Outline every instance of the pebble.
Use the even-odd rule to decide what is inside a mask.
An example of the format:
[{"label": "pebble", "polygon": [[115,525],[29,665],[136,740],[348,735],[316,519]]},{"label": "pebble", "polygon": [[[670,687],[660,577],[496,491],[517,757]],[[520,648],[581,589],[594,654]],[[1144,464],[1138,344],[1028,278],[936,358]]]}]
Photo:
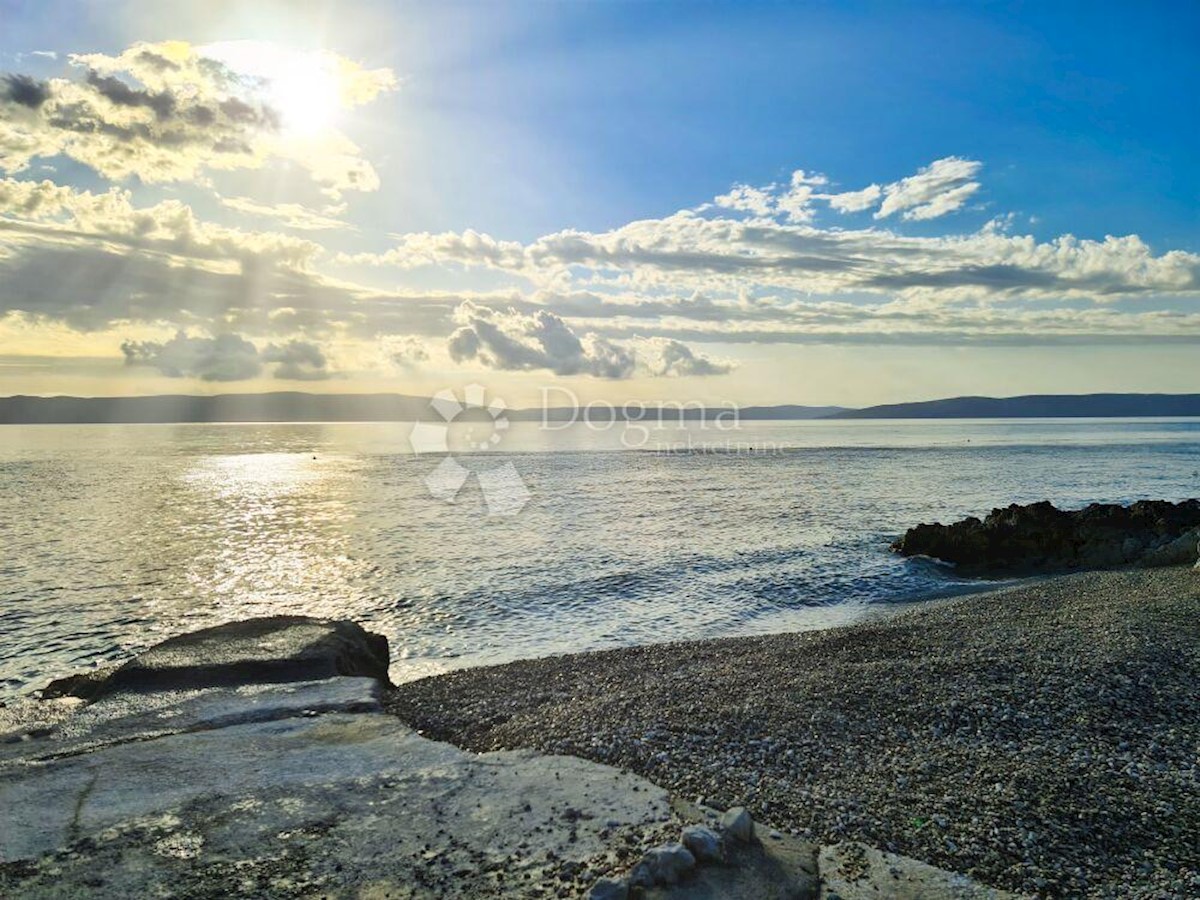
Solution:
[{"label": "pebble", "polygon": [[[819,843],[858,839],[1010,891],[1033,892],[1040,877],[1054,897],[1199,897],[1200,796],[1195,749],[1200,740],[1200,576],[1189,567],[1071,575],[914,607],[913,611],[831,631],[682,643],[567,656],[457,672],[401,685],[386,705],[408,723],[475,750],[531,748],[573,754],[637,772],[678,794],[717,808],[741,805],[761,821]],[[690,691],[664,694],[663,683],[704,684],[703,704]],[[554,685],[555,703],[546,703],[547,685]]]}]

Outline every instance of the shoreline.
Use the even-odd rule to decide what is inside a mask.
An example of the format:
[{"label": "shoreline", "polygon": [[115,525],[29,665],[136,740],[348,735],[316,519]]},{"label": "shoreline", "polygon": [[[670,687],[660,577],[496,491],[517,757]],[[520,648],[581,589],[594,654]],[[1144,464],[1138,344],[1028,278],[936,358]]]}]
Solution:
[{"label": "shoreline", "polygon": [[523,748],[574,755],[628,769],[677,794],[722,807],[745,805],[756,817],[811,841],[859,840],[957,871],[997,887],[1045,896],[1186,896],[1200,888],[1200,778],[1196,760],[1200,727],[1200,573],[1181,567],[1039,577],[994,589],[923,600],[835,629],[639,646],[465,669],[402,684],[385,700],[388,710],[425,734],[476,751]]}]

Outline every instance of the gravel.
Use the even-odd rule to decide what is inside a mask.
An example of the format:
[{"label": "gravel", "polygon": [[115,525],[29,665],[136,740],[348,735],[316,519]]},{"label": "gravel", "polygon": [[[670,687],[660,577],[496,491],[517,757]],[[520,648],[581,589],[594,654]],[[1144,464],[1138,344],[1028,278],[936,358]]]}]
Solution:
[{"label": "gravel", "polygon": [[544,659],[462,671],[401,685],[388,702],[389,709],[427,735],[480,751],[524,747],[579,756],[633,770],[687,798],[721,809],[744,805],[759,822],[823,843],[852,839],[932,863],[995,886],[1045,897],[1200,897],[1200,572],[1182,568],[1072,575],[928,605],[910,612],[829,631],[658,645]]}]

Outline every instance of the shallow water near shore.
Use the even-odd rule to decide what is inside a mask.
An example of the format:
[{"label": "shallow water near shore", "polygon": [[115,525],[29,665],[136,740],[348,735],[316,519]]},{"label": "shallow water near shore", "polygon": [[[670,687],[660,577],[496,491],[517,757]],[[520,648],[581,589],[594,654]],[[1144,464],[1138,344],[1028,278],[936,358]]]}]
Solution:
[{"label": "shallow water near shore", "polygon": [[[496,452],[455,455],[469,476],[451,504],[432,497],[425,481],[447,457],[411,453],[408,424],[6,426],[0,429],[0,696],[25,693],[68,671],[122,659],[172,634],[238,618],[287,612],[353,618],[390,638],[397,681],[461,666],[632,644],[828,627],[851,622],[883,604],[977,588],[944,568],[891,556],[886,545],[911,524],[985,513],[994,506],[1048,499],[1064,507],[1152,498],[1176,501],[1200,495],[1200,420],[992,420],[988,421],[743,422],[731,433],[690,422],[630,436],[625,428],[544,430],[536,423],[514,423]],[[510,462],[530,500],[516,516],[490,516],[481,483]],[[450,449],[474,441],[456,424]]]}]

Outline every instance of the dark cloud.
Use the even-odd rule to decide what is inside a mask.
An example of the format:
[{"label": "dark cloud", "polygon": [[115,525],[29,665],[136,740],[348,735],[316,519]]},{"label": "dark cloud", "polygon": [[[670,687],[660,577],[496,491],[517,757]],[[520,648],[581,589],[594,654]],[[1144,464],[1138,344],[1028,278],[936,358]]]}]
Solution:
[{"label": "dark cloud", "polygon": [[278,363],[274,373],[276,378],[288,380],[323,380],[330,377],[326,357],[318,346],[308,342],[293,340],[285,344],[268,346],[261,352],[261,359],[266,363]]},{"label": "dark cloud", "polygon": [[143,48],[136,53],[136,58],[138,62],[153,70],[160,72],[179,71],[181,67],[175,62],[148,48]]},{"label": "dark cloud", "polygon": [[506,370],[547,369],[559,375],[584,374],[613,379],[628,378],[634,373],[636,361],[632,351],[593,336],[580,339],[561,318],[544,309],[528,316],[512,310],[503,313],[465,302],[455,314],[463,324],[450,337],[448,347],[452,359],[458,362],[475,360],[491,368]]},{"label": "dark cloud", "polygon": [[169,377],[194,377],[202,380],[223,382],[246,380],[260,376],[265,366],[274,365],[274,377],[279,379],[310,381],[331,378],[324,353],[314,344],[296,340],[280,345],[272,344],[260,351],[255,344],[237,334],[228,333],[210,337],[193,337],[181,331],[168,341],[124,341],[121,346],[127,365],[150,366]]},{"label": "dark cloud", "polygon": [[25,75],[15,74],[3,75],[2,82],[3,87],[0,91],[0,97],[20,106],[35,110],[41,108],[51,96],[51,91],[48,83]]},{"label": "dark cloud", "polygon": [[88,73],[87,80],[99,94],[118,106],[135,107],[144,107],[152,110],[160,121],[166,119],[172,115],[176,107],[176,101],[169,92],[154,92],[133,88],[118,78],[111,76],[103,76],[93,70]]},{"label": "dark cloud", "polygon": [[162,343],[148,341],[138,342],[126,341],[121,346],[127,365],[141,365],[155,367],[161,374],[171,377],[196,377],[206,381],[228,382],[254,378],[261,372],[262,364],[258,351],[254,344],[237,335],[225,334],[212,338],[192,337],[180,331],[170,340]]},{"label": "dark cloud", "polygon": [[[156,250],[118,249],[90,243],[48,243],[20,245],[7,256],[0,255],[0,312],[21,312],[37,319],[61,321],[79,331],[97,331],[128,321],[157,323],[168,322],[183,327],[217,328],[222,325],[269,335],[328,329],[341,323],[358,322],[354,293],[341,287],[326,285],[310,274],[268,264],[258,265],[248,259],[238,272],[213,271],[198,264],[175,265]],[[449,309],[442,318],[448,323]]]}]

